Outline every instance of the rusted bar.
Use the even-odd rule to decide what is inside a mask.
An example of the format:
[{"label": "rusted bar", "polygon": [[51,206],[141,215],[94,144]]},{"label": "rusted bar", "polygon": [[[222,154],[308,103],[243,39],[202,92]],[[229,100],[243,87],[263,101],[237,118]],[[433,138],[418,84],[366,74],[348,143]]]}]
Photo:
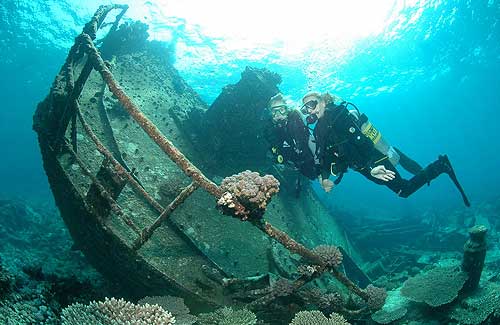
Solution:
[{"label": "rusted bar", "polygon": [[66,131],[68,123],[73,117],[75,113],[76,102],[81,93],[83,89],[84,85],[93,69],[92,64],[88,61],[87,61],[70,93],[68,95],[66,104],[61,117],[59,123],[58,129],[56,135],[56,142],[53,148],[58,152],[61,146],[64,142],[64,135]]},{"label": "rusted bar", "polygon": [[351,291],[357,295],[365,301],[368,301],[369,297],[369,295],[355,284],[348,278],[336,268],[329,269],[331,274],[344,285]]},{"label": "rusted bar", "polygon": [[77,143],[77,125],[76,120],[77,122],[76,114],[73,112],[71,120],[71,142],[73,149],[75,152],[76,153],[78,152]]},{"label": "rusted bar", "polygon": [[[265,221],[262,224],[258,225],[258,228],[279,242],[290,251],[298,254],[314,263],[323,267],[323,262],[319,256],[291,238],[284,232],[276,228],[269,223]],[[368,295],[336,268],[326,268],[320,270],[323,272],[328,270],[338,280],[354,293],[366,301],[368,300]]]},{"label": "rusted bar", "polygon": [[289,235],[273,226],[269,222],[265,221],[262,223],[257,225],[258,228],[264,232],[270,237],[281,243],[285,248],[294,253],[296,253],[310,261],[315,264],[321,265],[323,262],[319,256],[315,253],[305,247],[301,244],[292,239]]},{"label": "rusted bar", "polygon": [[[73,65],[78,54],[82,55],[84,54],[78,52],[81,50],[82,41],[89,37],[93,40],[96,36],[97,31],[100,27],[108,13],[114,9],[122,9],[122,12],[118,16],[113,27],[117,24],[118,21],[129,7],[126,5],[104,5],[100,6],[90,21],[85,26],[81,34],[76,38],[74,43],[62,68],[66,76],[67,80],[66,90],[68,94],[68,99],[60,118],[55,140],[54,148],[57,153],[63,143],[62,139],[66,131],[68,123],[72,118],[74,121],[75,107],[75,102],[80,95],[84,85],[92,70],[92,64],[87,62],[81,72],[76,84],[74,84],[73,78]],[[76,149],[76,142],[73,142],[74,149]]]},{"label": "rusted bar", "polygon": [[[306,284],[322,275],[324,272],[328,271],[328,267],[325,265],[320,265],[316,267],[315,271],[312,275],[308,276],[304,275],[295,280],[291,285],[291,291],[294,292],[299,289]],[[252,309],[258,306],[263,306],[268,304],[272,302],[277,297],[276,293],[271,287],[271,292],[251,302],[248,306],[249,309]]]},{"label": "rusted bar", "polygon": [[[134,190],[156,209],[163,217],[162,221],[164,221],[178,205],[182,203],[198,186],[191,184],[192,190],[191,192],[180,200],[179,196],[170,204],[176,206],[170,212],[166,213],[166,209],[161,206],[154,198],[149,195],[133,176],[133,175],[129,172],[115,159],[110,151],[105,147],[92,130],[81,113],[81,109],[77,108],[77,114],[82,125],[86,133],[95,144],[98,151],[111,162],[115,170],[121,177],[125,177]],[[139,236],[135,241],[133,245],[134,249],[139,249],[152,235],[155,229],[158,228],[159,224],[152,229],[145,228],[142,230]],[[195,248],[199,250],[197,246],[192,243]]]},{"label": "rusted bar", "polygon": [[65,146],[77,163],[81,168],[85,175],[91,178],[92,181],[99,190],[100,194],[107,200],[110,206],[114,213],[118,215],[134,232],[140,236],[141,232],[140,230],[131,219],[126,216],[121,208],[116,201],[112,198],[110,194],[99,181],[86,166],[85,164],[78,156],[73,150],[71,146],[65,141]]},{"label": "rusted bar", "polygon": [[122,13],[119,15],[123,16],[124,12],[128,9],[128,5],[119,5],[115,4],[113,5],[101,5],[95,13],[89,22],[84,26],[83,33],[89,35],[92,39],[96,38],[97,31],[100,27],[108,13],[114,9],[122,9]]},{"label": "rusted bar", "polygon": [[82,125],[84,129],[87,134],[95,144],[98,151],[110,161],[118,174],[126,178],[133,188],[141,195],[145,198],[147,202],[151,204],[156,210],[160,212],[164,210],[162,206],[147,193],[144,189],[130,173],[114,158],[112,154],[102,143],[97,137],[88,124],[82,115],[79,107],[77,110],[77,114]]},{"label": "rusted bar", "polygon": [[177,196],[164,210],[153,223],[148,227],[143,229],[141,236],[133,243],[132,248],[137,251],[152,235],[153,233],[172,212],[181,204],[197,189],[197,185],[192,182],[180,192]]},{"label": "rusted bar", "polygon": [[220,188],[214,183],[201,173],[201,171],[188,160],[161,132],[136,106],[114,79],[112,74],[98,53],[90,38],[87,35],[87,52],[94,65],[94,67],[101,75],[107,84],[110,90],[118,99],[122,105],[134,119],[160,148],[169,156],[171,160],[175,162],[187,176],[191,178],[199,185],[213,195],[218,198],[223,194]]}]

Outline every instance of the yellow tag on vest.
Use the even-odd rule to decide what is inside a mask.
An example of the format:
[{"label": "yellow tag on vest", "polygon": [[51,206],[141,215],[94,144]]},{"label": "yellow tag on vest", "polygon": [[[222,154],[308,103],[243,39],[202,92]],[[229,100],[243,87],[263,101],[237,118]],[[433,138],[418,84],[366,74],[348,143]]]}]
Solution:
[{"label": "yellow tag on vest", "polygon": [[378,142],[381,138],[381,133],[373,126],[371,122],[367,122],[365,126],[364,124],[362,128],[362,133],[366,136],[375,144],[379,143]]}]

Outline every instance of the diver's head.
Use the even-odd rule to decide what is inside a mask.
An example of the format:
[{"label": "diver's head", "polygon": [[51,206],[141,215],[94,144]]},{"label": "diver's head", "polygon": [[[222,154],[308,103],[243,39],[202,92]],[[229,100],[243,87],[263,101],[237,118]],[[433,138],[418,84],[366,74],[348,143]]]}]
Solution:
[{"label": "diver's head", "polygon": [[323,95],[318,92],[308,92],[302,99],[302,104],[301,111],[304,115],[308,115],[306,119],[307,123],[311,124],[315,122],[319,119],[323,117],[327,103]]},{"label": "diver's head", "polygon": [[281,93],[278,93],[269,100],[268,107],[273,123],[278,123],[282,122],[287,119],[288,111],[289,109],[283,96]]}]

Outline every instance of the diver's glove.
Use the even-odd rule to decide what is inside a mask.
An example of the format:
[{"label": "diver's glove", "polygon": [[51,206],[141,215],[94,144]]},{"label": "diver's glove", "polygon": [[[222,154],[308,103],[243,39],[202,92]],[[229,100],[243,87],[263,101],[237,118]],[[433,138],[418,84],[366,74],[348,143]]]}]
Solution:
[{"label": "diver's glove", "polygon": [[395,172],[391,170],[387,169],[386,169],[384,165],[379,165],[371,169],[370,173],[373,177],[387,182],[393,180],[395,177]]}]

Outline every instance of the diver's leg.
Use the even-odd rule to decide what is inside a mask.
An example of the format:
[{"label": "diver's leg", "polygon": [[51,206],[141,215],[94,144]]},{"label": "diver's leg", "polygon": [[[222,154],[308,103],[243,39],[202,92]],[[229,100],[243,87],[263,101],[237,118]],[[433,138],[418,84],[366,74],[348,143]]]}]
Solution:
[{"label": "diver's leg", "polygon": [[399,162],[402,167],[409,172],[414,175],[416,175],[423,170],[422,166],[421,166],[415,161],[410,158],[398,149],[398,148],[394,147],[394,148],[398,154],[399,154],[400,158]]},{"label": "diver's leg", "polygon": [[431,181],[444,172],[443,164],[438,158],[438,160],[430,164],[424,169],[423,169],[409,180],[402,178],[395,167],[387,160],[381,163],[387,168],[395,173],[395,178],[392,180],[387,182],[377,179],[370,175],[369,171],[362,171],[363,175],[378,184],[387,186],[400,197],[406,198],[408,197],[419,189],[425,184]]},{"label": "diver's leg", "polygon": [[402,189],[398,196],[404,197],[408,197],[420,188],[426,183],[428,183],[443,173],[448,174],[454,183],[461,194],[465,205],[469,207],[470,203],[455,174],[452,166],[447,156],[445,155],[440,155],[437,160],[430,164],[419,173],[411,179],[407,181],[406,185]]}]

